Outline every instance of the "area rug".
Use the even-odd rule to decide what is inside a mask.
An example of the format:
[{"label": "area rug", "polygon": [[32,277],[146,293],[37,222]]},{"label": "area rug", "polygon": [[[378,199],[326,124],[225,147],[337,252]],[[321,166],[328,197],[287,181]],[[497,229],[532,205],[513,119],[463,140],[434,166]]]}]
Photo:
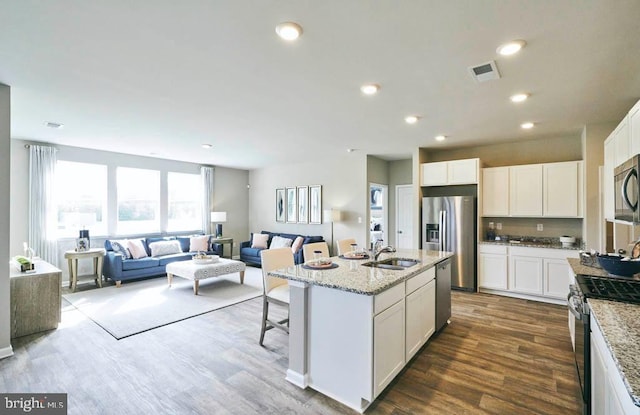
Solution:
[{"label": "area rug", "polygon": [[199,293],[196,297],[193,292],[193,281],[175,277],[171,287],[168,286],[166,277],[134,282],[124,283],[119,289],[114,286],[62,295],[68,302],[118,340],[146,331],[190,318],[257,297],[262,294],[249,267],[245,276],[245,284],[240,284],[238,273],[200,281]]}]

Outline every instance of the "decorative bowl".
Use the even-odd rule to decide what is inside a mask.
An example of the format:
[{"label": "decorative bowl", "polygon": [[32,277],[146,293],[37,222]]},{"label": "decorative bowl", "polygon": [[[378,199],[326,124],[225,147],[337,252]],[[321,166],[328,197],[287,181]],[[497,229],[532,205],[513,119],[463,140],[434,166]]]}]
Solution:
[{"label": "decorative bowl", "polygon": [[597,258],[598,262],[602,268],[610,274],[618,276],[630,277],[640,272],[640,261],[630,260],[623,260],[623,257],[611,255],[598,255]]}]

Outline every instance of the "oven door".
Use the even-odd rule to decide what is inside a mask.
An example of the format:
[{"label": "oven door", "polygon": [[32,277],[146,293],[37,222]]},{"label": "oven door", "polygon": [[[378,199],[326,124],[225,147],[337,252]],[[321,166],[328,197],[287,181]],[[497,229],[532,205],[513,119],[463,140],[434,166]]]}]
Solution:
[{"label": "oven door", "polygon": [[590,331],[589,314],[583,310],[588,310],[588,306],[583,302],[582,298],[570,295],[568,299],[568,309],[573,316],[575,325],[574,348],[574,355],[577,372],[581,389],[581,393],[583,400],[583,415],[590,415],[591,386],[590,349]]},{"label": "oven door", "polygon": [[640,157],[637,155],[631,159],[617,167],[614,174],[615,214],[615,219],[630,222],[640,222],[639,195],[640,184],[639,179],[639,168],[638,164]]}]

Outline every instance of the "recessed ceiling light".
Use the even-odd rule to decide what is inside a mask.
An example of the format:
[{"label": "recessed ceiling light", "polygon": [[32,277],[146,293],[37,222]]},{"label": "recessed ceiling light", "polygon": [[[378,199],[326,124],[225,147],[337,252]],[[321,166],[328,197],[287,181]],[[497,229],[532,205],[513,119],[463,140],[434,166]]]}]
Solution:
[{"label": "recessed ceiling light", "polygon": [[46,121],[48,122],[44,122],[44,125],[50,128],[59,129],[63,128],[64,126],[64,124],[53,122],[52,122]]},{"label": "recessed ceiling light", "polygon": [[377,84],[366,84],[361,87],[361,90],[364,94],[369,95],[373,95],[377,93],[381,87]]},{"label": "recessed ceiling light", "polygon": [[515,103],[517,103],[525,101],[529,96],[529,94],[525,93],[518,93],[520,94],[515,94],[510,97],[510,100]]},{"label": "recessed ceiling light", "polygon": [[277,25],[275,29],[277,34],[283,39],[288,41],[292,41],[297,39],[302,33],[302,28],[299,24],[292,22],[284,22]]},{"label": "recessed ceiling light", "polygon": [[501,55],[506,56],[512,55],[516,53],[522,49],[526,44],[525,40],[516,40],[509,42],[499,46],[497,49],[497,53]]},{"label": "recessed ceiling light", "polygon": [[435,137],[435,140],[438,141],[443,141],[447,138],[443,135],[439,135]]},{"label": "recessed ceiling light", "polygon": [[213,146],[210,144],[202,144],[201,147],[205,149],[211,149]]},{"label": "recessed ceiling light", "polygon": [[414,115],[410,115],[410,116],[405,117],[405,122],[409,124],[416,124],[420,117]]},{"label": "recessed ceiling light", "polygon": [[522,129],[530,129],[534,127],[534,123],[532,122],[524,122],[526,123],[522,123],[521,126]]}]

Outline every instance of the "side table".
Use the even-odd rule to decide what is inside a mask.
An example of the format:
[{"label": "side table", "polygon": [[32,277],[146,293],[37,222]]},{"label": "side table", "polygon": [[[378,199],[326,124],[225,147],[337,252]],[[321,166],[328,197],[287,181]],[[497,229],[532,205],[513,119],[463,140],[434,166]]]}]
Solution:
[{"label": "side table", "polygon": [[229,259],[232,259],[233,253],[233,238],[228,238],[223,237],[219,238],[213,238],[209,241],[213,244],[221,244],[222,246],[222,253],[221,257],[225,257],[224,254],[224,244],[229,244],[230,246],[230,252],[228,256]]},{"label": "side table", "polygon": [[[64,257],[68,260],[69,274],[70,281],[69,286],[74,293],[77,288],[78,277],[93,277],[98,287],[102,288],[102,275],[104,256],[106,252],[104,248],[93,248],[86,251],[80,251],[70,250],[65,252]],[[78,276],[78,259],[93,259],[93,274]]]}]

